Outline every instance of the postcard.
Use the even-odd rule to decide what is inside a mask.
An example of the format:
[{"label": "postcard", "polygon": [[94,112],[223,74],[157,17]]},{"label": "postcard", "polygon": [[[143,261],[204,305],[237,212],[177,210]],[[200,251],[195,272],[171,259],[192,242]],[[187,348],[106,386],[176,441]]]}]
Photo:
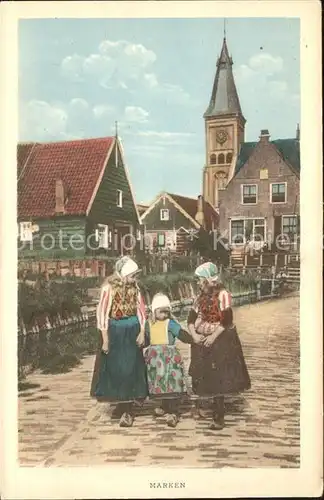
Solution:
[{"label": "postcard", "polygon": [[2,119],[3,183],[1,335],[3,340],[3,499],[106,498],[195,498],[317,496],[322,492],[321,249],[321,105],[320,3],[310,0],[294,2],[257,1],[61,2],[14,2],[1,6]]}]

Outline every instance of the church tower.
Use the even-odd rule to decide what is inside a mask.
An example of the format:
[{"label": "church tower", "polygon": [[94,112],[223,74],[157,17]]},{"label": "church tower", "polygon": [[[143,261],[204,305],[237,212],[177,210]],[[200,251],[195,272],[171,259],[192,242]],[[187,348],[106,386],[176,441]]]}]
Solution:
[{"label": "church tower", "polygon": [[219,190],[225,189],[227,184],[233,176],[236,161],[241,145],[244,140],[245,119],[242,113],[238,95],[236,88],[232,69],[233,63],[228,51],[225,32],[220,56],[217,61],[216,72],[211,96],[209,105],[204,115],[205,125],[205,139],[206,157],[203,175],[203,196],[205,200],[210,202],[214,207],[218,207]]}]

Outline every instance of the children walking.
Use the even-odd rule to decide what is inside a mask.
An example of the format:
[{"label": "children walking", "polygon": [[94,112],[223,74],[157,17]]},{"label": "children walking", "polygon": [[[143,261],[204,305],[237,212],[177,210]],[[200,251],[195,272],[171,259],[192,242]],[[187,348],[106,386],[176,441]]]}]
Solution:
[{"label": "children walking", "polygon": [[171,306],[170,301],[166,295],[162,294],[156,294],[153,298],[151,308],[152,313],[150,319],[146,321],[145,328],[145,342],[144,357],[147,368],[148,389],[150,398],[160,400],[162,404],[161,412],[166,414],[166,421],[168,426],[175,428],[179,420],[179,405],[181,396],[186,393],[186,386],[183,360],[175,343],[177,339],[185,343],[192,343],[192,337],[184,330],[178,322],[171,318]]}]

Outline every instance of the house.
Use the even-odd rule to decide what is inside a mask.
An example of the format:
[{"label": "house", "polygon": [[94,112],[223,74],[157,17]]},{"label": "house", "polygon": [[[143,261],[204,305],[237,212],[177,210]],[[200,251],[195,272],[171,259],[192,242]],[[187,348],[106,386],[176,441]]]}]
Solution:
[{"label": "house", "polygon": [[206,152],[203,173],[203,196],[219,213],[219,229],[224,239],[229,241],[238,250],[242,251],[250,245],[263,248],[265,240],[273,250],[295,250],[299,235],[299,188],[300,168],[299,125],[295,138],[270,140],[269,130],[262,130],[258,142],[246,142],[245,137],[246,120],[243,114],[233,74],[233,60],[229,53],[225,35],[217,65],[209,104],[204,114]]},{"label": "house", "polygon": [[140,220],[125,162],[123,150],[118,136],[61,142],[18,144],[17,152],[18,182],[18,254],[20,259],[67,259],[76,258],[81,259],[91,256],[110,255],[123,253],[126,245],[131,250],[132,244],[139,236]]},{"label": "house", "polygon": [[236,246],[245,245],[250,242],[267,242],[275,251],[286,250],[298,250],[299,244],[299,207],[300,159],[299,138],[286,139],[270,140],[269,130],[262,130],[258,142],[247,142],[242,144],[235,168],[234,175],[225,189],[219,192],[220,230],[222,234],[227,233],[231,244]]},{"label": "house", "polygon": [[193,241],[198,239],[215,231],[218,225],[218,215],[216,211],[209,203],[204,201],[202,197],[192,198],[166,192],[161,192],[141,216],[141,221],[145,229],[145,239],[146,245],[150,250],[157,249],[163,251],[167,250],[179,254],[184,254],[190,252],[193,247]]},{"label": "house", "polygon": [[142,216],[142,215],[149,207],[149,205],[141,203],[142,204],[137,204],[137,208],[140,216]]}]

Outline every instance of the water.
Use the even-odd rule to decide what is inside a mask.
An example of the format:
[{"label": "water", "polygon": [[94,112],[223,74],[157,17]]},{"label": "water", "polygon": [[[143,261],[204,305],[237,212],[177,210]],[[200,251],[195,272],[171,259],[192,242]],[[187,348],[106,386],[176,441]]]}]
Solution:
[{"label": "water", "polygon": [[[18,380],[23,380],[28,372],[38,369],[47,374],[62,373],[69,371],[79,364],[84,356],[91,355],[95,353],[98,347],[100,335],[96,327],[95,319],[94,317],[87,322],[70,325],[51,331],[44,331],[37,334],[18,335]],[[180,322],[187,320],[191,304],[182,305],[178,304],[173,311],[173,316]],[[233,306],[239,306],[257,301],[256,293],[248,293],[233,298]]]}]

